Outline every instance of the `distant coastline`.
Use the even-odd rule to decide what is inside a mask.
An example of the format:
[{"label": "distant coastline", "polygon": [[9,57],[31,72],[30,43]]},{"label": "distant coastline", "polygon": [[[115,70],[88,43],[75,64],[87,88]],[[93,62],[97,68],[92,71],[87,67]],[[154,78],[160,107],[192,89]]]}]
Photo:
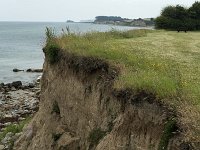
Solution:
[{"label": "distant coastline", "polygon": [[123,26],[141,27],[153,27],[155,25],[154,20],[154,18],[147,18],[141,19],[143,18],[133,19],[123,18],[115,16],[97,16],[95,19],[94,23],[97,24],[109,24]]},{"label": "distant coastline", "polygon": [[145,18],[141,19],[143,18],[134,19],[124,18],[116,16],[96,16],[94,20],[82,20],[79,22],[77,22],[70,20],[65,21],[68,23],[85,23],[100,24],[111,25],[122,26],[139,27],[154,27],[155,25],[155,19],[153,18]]}]

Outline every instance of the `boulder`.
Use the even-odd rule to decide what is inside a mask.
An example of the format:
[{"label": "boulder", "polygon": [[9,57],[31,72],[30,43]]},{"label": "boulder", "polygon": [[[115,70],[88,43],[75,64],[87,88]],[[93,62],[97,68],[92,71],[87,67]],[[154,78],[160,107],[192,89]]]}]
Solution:
[{"label": "boulder", "polygon": [[32,69],[30,68],[25,71],[27,72],[38,73],[42,73],[43,71],[43,69]]},{"label": "boulder", "polygon": [[0,145],[0,150],[4,150],[4,145]]},{"label": "boulder", "polygon": [[13,87],[12,86],[11,91],[16,91],[16,89],[17,88]]},{"label": "boulder", "polygon": [[5,83],[5,87],[10,88],[12,87],[12,84],[11,83],[7,83],[6,85]]},{"label": "boulder", "polygon": [[28,89],[29,89],[28,85],[22,85],[21,89],[23,90]]},{"label": "boulder", "polygon": [[41,77],[43,76],[39,76],[36,81],[37,82],[39,83],[41,81]]},{"label": "boulder", "polygon": [[16,68],[15,68],[14,67],[13,72],[18,72],[23,71],[25,70],[21,70]]},{"label": "boulder", "polygon": [[29,83],[28,86],[30,88],[34,88],[36,86],[32,83]]},{"label": "boulder", "polygon": [[2,92],[4,88],[4,83],[0,83],[0,92]]},{"label": "boulder", "polygon": [[0,87],[4,87],[5,84],[4,83],[0,83]]},{"label": "boulder", "polygon": [[22,82],[20,81],[14,81],[16,82],[12,82],[12,86],[16,88],[17,89],[21,87],[22,86]]},{"label": "boulder", "polygon": [[15,135],[11,132],[8,132],[5,137],[1,142],[1,143],[5,145],[9,143],[10,143],[11,139],[12,141],[12,136]]}]

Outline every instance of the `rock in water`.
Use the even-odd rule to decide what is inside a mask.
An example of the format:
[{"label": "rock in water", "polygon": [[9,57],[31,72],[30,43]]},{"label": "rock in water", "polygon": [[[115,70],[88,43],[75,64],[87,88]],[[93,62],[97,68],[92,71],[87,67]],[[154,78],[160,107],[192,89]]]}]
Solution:
[{"label": "rock in water", "polygon": [[22,86],[22,82],[20,81],[14,81],[16,82],[12,82],[12,86],[18,89],[19,88]]},{"label": "rock in water", "polygon": [[43,69],[30,69],[32,68],[28,69],[27,68],[26,72],[38,73],[42,73],[43,71]]},{"label": "rock in water", "polygon": [[36,81],[39,82],[41,81],[41,77],[43,76],[39,76]]},{"label": "rock in water", "polygon": [[10,88],[12,87],[12,84],[10,83],[8,83],[4,85],[7,87]]},{"label": "rock in water", "polygon": [[4,83],[0,83],[0,87],[4,87],[5,84]]},{"label": "rock in water", "polygon": [[15,68],[14,67],[13,72],[18,72],[23,71],[25,70],[21,70],[16,68]]}]

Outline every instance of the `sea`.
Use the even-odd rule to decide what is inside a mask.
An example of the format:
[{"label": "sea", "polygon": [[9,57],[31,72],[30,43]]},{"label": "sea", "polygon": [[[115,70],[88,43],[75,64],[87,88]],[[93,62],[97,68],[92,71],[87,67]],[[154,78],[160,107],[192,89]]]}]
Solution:
[{"label": "sea", "polygon": [[121,30],[139,29],[136,27],[119,26],[109,25],[104,25],[89,23],[76,23],[54,22],[0,22],[0,83],[10,83],[14,81],[21,81],[25,84],[35,81],[42,73],[27,73],[26,71],[22,72],[13,72],[14,67],[15,68],[23,70],[30,69],[28,68],[38,69],[42,68],[44,61],[44,55],[42,49],[45,44],[45,32],[47,26],[55,30],[56,34],[61,34],[62,30],[67,28],[65,27],[69,27],[70,31],[73,32],[81,33],[95,31],[108,31],[112,29]]}]

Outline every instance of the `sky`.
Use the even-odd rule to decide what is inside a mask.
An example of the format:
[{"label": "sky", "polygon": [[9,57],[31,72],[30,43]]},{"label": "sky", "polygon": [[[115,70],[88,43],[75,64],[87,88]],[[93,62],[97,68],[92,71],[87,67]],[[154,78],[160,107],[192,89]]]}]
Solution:
[{"label": "sky", "polygon": [[165,6],[169,5],[173,5],[180,4],[187,7],[191,6],[196,0],[0,0],[0,21],[46,21],[63,22],[67,20],[72,20],[77,21],[84,20],[93,19],[97,16],[120,16],[124,18],[136,19],[137,18],[148,18],[155,17],[159,16],[160,12]]}]

